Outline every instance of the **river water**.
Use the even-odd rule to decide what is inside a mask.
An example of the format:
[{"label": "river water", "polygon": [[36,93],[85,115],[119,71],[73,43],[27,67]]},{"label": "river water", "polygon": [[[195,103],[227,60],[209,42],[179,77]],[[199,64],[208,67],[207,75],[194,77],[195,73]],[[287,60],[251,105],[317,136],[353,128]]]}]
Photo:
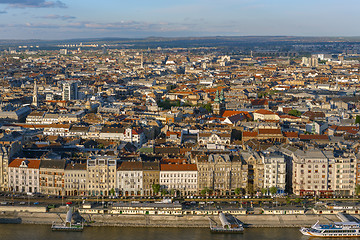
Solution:
[{"label": "river water", "polygon": [[[295,240],[297,239],[306,240],[310,238],[302,235],[301,234],[298,228],[246,228],[243,234],[210,234],[209,229],[203,228],[141,228],[119,227],[86,227],[83,232],[52,232],[49,225],[4,224],[0,224],[0,239],[3,240],[230,240],[234,239],[241,240]],[[311,238],[312,240],[317,238]],[[321,238],[322,240],[327,238]]]}]

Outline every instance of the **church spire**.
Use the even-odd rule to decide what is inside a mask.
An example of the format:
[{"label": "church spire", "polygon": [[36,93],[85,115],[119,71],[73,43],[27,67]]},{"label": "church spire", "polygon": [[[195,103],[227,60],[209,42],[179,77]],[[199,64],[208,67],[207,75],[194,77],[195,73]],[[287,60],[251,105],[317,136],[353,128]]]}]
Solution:
[{"label": "church spire", "polygon": [[38,93],[37,82],[35,79],[34,83],[34,87],[33,98],[32,105],[38,107]]},{"label": "church spire", "polygon": [[214,101],[216,102],[220,102],[219,95],[219,90],[217,90],[216,93]]},{"label": "church spire", "polygon": [[220,99],[219,97],[220,102],[224,102],[225,101],[224,92],[222,88],[220,95]]}]

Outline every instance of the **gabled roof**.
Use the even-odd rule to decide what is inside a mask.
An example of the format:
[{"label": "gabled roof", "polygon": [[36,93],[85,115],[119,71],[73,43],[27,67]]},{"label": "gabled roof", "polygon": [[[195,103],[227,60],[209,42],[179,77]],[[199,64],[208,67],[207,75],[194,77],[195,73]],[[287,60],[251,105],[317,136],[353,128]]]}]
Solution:
[{"label": "gabled roof", "polygon": [[21,164],[24,160],[27,166],[27,168],[39,169],[41,160],[36,160],[20,159],[16,159],[12,160],[10,164],[9,163],[8,167],[20,167]]}]

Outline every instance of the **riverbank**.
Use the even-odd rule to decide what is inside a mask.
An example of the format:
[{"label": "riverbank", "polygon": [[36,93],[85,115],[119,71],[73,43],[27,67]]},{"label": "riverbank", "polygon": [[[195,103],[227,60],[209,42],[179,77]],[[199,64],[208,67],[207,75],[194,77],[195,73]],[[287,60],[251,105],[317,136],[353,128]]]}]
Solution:
[{"label": "riverbank", "polygon": [[[92,226],[108,226],[131,227],[160,227],[169,228],[173,227],[196,228],[205,228],[209,227],[209,216],[203,215],[181,215],[177,216],[171,215],[166,216],[148,215],[122,215],[100,214],[83,214],[82,217]],[[332,221],[340,221],[335,215],[322,215],[310,214],[302,215],[298,214],[290,215],[233,215],[247,227],[262,227],[266,228],[275,227],[304,227],[313,225],[317,220],[321,223],[329,223]],[[60,218],[65,219],[65,213],[40,213],[18,212],[4,212],[0,214],[1,223],[7,223],[6,218],[9,223],[15,222],[25,224],[51,224],[54,222],[61,222]],[[210,216],[211,219],[220,224],[218,216]],[[359,215],[353,215],[354,217],[359,218]]]}]

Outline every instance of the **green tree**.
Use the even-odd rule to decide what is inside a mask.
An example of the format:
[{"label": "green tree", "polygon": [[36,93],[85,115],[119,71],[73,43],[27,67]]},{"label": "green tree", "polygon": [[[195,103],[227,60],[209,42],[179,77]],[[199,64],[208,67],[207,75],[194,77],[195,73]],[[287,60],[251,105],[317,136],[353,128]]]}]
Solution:
[{"label": "green tree", "polygon": [[301,112],[297,110],[293,109],[294,110],[290,110],[288,113],[288,115],[296,116],[297,117],[301,116]]},{"label": "green tree", "polygon": [[268,190],[267,188],[262,188],[261,191],[263,195],[267,194]]},{"label": "green tree", "polygon": [[160,191],[161,188],[160,184],[153,184],[152,187],[153,192],[156,196]]},{"label": "green tree", "polygon": [[175,189],[171,189],[170,191],[170,195],[174,195],[175,193]]},{"label": "green tree", "polygon": [[356,124],[360,123],[360,115],[357,115],[355,120],[355,124]]},{"label": "green tree", "polygon": [[360,185],[356,185],[355,190],[355,194],[358,195],[360,194]]},{"label": "green tree", "polygon": [[278,190],[277,187],[274,186],[269,189],[269,190],[272,195],[275,195],[276,194]]},{"label": "green tree", "polygon": [[115,195],[115,191],[114,188],[112,188],[109,193],[110,193],[110,195],[114,196]]},{"label": "green tree", "polygon": [[165,189],[162,189],[161,191],[161,195],[165,195],[169,192]]},{"label": "green tree", "polygon": [[206,109],[208,112],[212,112],[212,107],[211,103],[208,103],[202,106],[202,107]]},{"label": "green tree", "polygon": [[200,193],[202,194],[200,195],[204,195],[208,193],[209,193],[209,189],[207,188],[203,188],[205,189],[202,189]]},{"label": "green tree", "polygon": [[242,193],[242,189],[240,188],[236,188],[234,191],[236,195],[240,195]]},{"label": "green tree", "polygon": [[301,199],[300,198],[296,198],[295,201],[295,203],[300,203],[301,201]]}]

